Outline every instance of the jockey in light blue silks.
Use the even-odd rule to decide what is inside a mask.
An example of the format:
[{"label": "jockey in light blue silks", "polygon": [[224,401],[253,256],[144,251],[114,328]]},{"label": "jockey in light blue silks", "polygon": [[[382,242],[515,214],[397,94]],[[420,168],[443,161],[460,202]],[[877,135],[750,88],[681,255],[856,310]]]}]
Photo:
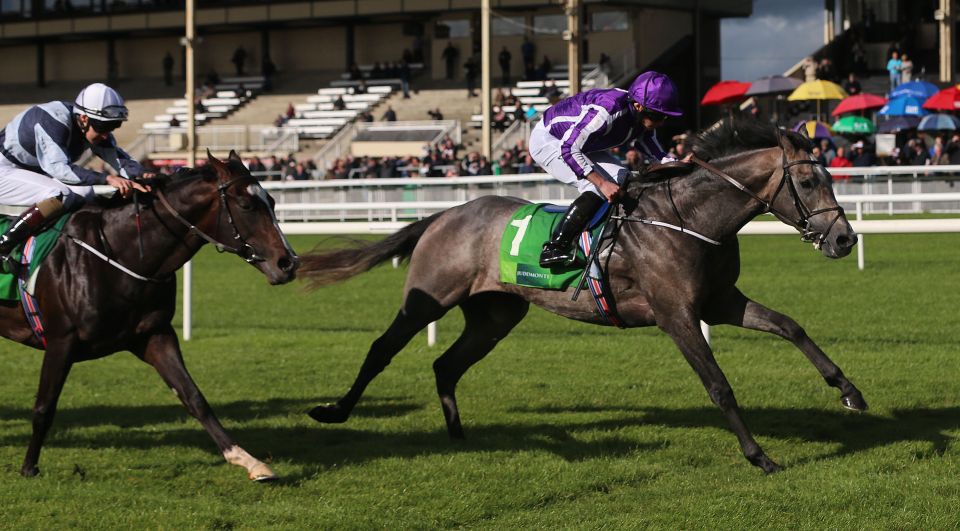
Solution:
[{"label": "jockey in light blue silks", "polygon": [[549,241],[544,245],[540,260],[541,267],[551,267],[570,263],[575,259],[574,241],[605,201],[613,202],[620,193],[620,187],[629,171],[620,160],[606,151],[614,147],[635,144],[647,158],[659,162],[672,161],[657,140],[655,130],[670,116],[682,116],[677,87],[669,77],[660,73],[649,71],[639,75],[627,91],[620,89],[595,89],[578,94],[560,101],[546,110],[542,121],[533,128],[528,145],[532,158],[549,174],[564,183],[577,187],[581,194],[571,205]]},{"label": "jockey in light blue silks", "polygon": [[[101,83],[95,83],[84,88],[73,103],[55,101],[33,106],[17,115],[0,133],[0,205],[31,205],[0,238],[0,260],[6,262],[12,250],[41,229],[45,222],[55,219],[64,210],[74,210],[94,196],[93,185],[107,184],[116,188],[126,198],[134,189],[148,191],[145,187],[127,179],[144,174],[141,165],[118,147],[111,132],[127,120],[128,112],[123,100],[115,90]],[[88,148],[118,172],[120,176],[109,175],[81,167],[74,164]]]}]

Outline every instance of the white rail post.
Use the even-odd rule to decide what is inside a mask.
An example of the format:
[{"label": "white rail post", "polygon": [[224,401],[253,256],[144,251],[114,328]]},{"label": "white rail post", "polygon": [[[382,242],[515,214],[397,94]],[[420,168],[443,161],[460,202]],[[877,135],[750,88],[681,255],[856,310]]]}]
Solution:
[{"label": "white rail post", "polygon": [[[859,241],[857,247],[857,261],[859,270],[863,271],[865,267],[864,246],[864,241],[865,237],[863,234],[859,234]],[[856,217],[857,221],[862,221],[863,211],[863,201],[856,201]]]},{"label": "white rail post", "polygon": [[427,340],[428,346],[434,346],[436,343],[436,322],[430,322],[427,327]]},{"label": "white rail post", "polygon": [[703,321],[699,324],[701,325],[701,330],[704,337],[709,346],[711,340],[710,325]]},{"label": "white rail post", "polygon": [[184,341],[189,341],[192,333],[192,261],[187,261],[183,267],[183,328],[182,333]]}]

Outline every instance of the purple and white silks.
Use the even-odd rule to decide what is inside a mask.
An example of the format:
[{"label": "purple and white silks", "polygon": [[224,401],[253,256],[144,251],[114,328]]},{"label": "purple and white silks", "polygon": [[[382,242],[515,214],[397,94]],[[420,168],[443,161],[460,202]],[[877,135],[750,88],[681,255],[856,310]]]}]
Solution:
[{"label": "purple and white silks", "polygon": [[562,100],[546,110],[542,123],[548,134],[559,144],[559,151],[563,161],[578,178],[582,179],[596,169],[590,154],[633,143],[649,159],[659,161],[667,155],[658,142],[654,131],[645,129],[638,123],[636,112],[626,91],[619,89],[594,89]]}]

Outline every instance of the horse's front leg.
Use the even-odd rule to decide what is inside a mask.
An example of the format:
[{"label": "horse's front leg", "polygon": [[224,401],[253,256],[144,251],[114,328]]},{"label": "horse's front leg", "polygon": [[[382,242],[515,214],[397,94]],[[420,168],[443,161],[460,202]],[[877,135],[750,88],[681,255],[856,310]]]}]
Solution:
[{"label": "horse's front leg", "polygon": [[70,354],[71,345],[51,340],[44,355],[41,372],[39,386],[33,411],[32,425],[33,429],[31,438],[21,470],[21,475],[28,477],[35,476],[40,472],[37,465],[43,443],[54,418],[59,398],[72,365]]},{"label": "horse's front leg", "polygon": [[669,316],[662,312],[658,312],[657,317],[660,328],[669,334],[681,351],[688,362],[700,378],[711,399],[724,413],[733,431],[737,437],[744,455],[751,463],[761,468],[767,473],[778,472],[782,468],[769,458],[753,437],[743,420],[733,392],[724,374],[719,367],[708,344],[702,335],[698,319],[688,312],[682,312]]},{"label": "horse's front leg", "polygon": [[134,354],[153,366],[166,383],[182,402],[191,415],[198,419],[208,433],[213,439],[227,461],[232,464],[244,467],[248,472],[249,480],[266,481],[276,479],[275,475],[267,465],[253,457],[233,441],[224,429],[186,369],[181,353],[177,337],[172,328],[168,328],[160,333],[149,336],[138,347],[133,349]]},{"label": "horse's front leg", "polygon": [[708,324],[729,324],[749,329],[763,331],[777,335],[793,343],[809,360],[819,372],[827,384],[840,390],[842,406],[857,411],[864,411],[869,408],[861,393],[845,376],[841,370],[809,337],[803,328],[791,318],[768,308],[748,298],[735,287],[730,292],[708,304],[705,310],[705,319]]}]

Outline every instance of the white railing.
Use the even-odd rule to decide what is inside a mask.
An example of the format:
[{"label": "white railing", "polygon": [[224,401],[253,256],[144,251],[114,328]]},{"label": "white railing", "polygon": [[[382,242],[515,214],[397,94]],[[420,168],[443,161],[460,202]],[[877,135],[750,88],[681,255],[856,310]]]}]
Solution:
[{"label": "white railing", "polygon": [[498,160],[502,153],[511,149],[516,145],[517,140],[523,139],[525,142],[530,136],[531,128],[542,118],[538,115],[530,119],[526,120],[515,120],[499,137],[493,144],[491,151],[494,158]]},{"label": "white railing", "polygon": [[317,167],[325,170],[335,159],[340,158],[349,153],[350,144],[356,133],[356,122],[349,122],[330,140],[319,149],[312,157]]},{"label": "white railing", "polygon": [[[505,185],[513,184],[545,186],[555,181],[545,173],[519,176],[474,177],[407,179],[362,179],[343,181],[264,183],[264,187],[271,190],[280,197],[276,207],[282,230],[289,234],[338,234],[391,233],[407,225],[409,219],[421,219],[435,212],[460,205],[467,201],[466,197],[445,201],[431,201],[411,200],[390,202],[383,198],[386,189],[413,187],[417,193],[429,188],[459,188],[463,196],[468,186],[480,187],[487,195]],[[878,203],[902,203],[923,204],[960,201],[960,193],[928,193],[924,194],[883,194],[837,195],[838,202],[854,206],[856,214],[851,222],[854,228],[861,236],[857,248],[859,269],[864,270],[865,234],[884,233],[907,233],[960,232],[960,219],[862,220],[867,205]],[[348,189],[366,200],[356,202],[340,201],[332,202],[304,202],[282,201],[292,194],[309,194],[325,190],[346,196]],[[752,221],[741,230],[741,234],[797,234],[794,229],[778,222],[768,221]],[[184,339],[189,339],[190,263],[184,269]],[[570,187],[560,185],[561,195],[539,200],[567,204],[573,199],[563,197],[562,192]],[[435,327],[429,335],[435,337]],[[316,219],[328,219],[319,223]]]},{"label": "white railing", "polygon": [[[377,220],[387,215],[382,205],[386,203],[405,204],[409,209],[411,202],[463,202],[487,195],[513,196],[535,202],[567,203],[579,194],[574,188],[564,185],[546,174],[526,174],[479,177],[354,179],[321,181],[264,182],[277,201],[280,221],[312,221],[360,219]],[[938,213],[960,213],[960,198],[954,190],[960,191],[960,180],[950,180],[945,178],[913,177],[913,170],[896,168],[892,170],[869,169],[872,175],[856,181],[837,181],[834,185],[839,203],[849,210],[859,206],[865,214]],[[345,204],[357,205],[351,210],[336,206]],[[311,210],[307,205],[326,205]]]},{"label": "white railing", "polygon": [[459,120],[419,120],[417,121],[368,122],[358,122],[356,129],[358,135],[366,131],[390,131],[395,130],[399,131],[422,130],[442,130],[431,140],[424,143],[434,144],[448,134],[458,145],[462,143],[460,123]]},{"label": "white railing", "polygon": [[[285,135],[277,136],[277,128],[272,125],[258,124],[260,125],[210,126],[197,127],[197,145],[216,152],[235,150],[239,152],[247,152],[251,151],[288,153],[299,151],[298,139]],[[145,138],[145,153],[182,152],[186,150],[186,129],[181,127],[162,130],[142,130],[141,135]]]},{"label": "white railing", "polygon": [[295,153],[299,152],[299,133],[294,130],[281,129],[281,133],[271,142],[269,135],[262,135],[262,141],[265,145],[262,151],[269,153]]},{"label": "white railing", "polygon": [[336,159],[344,157],[350,154],[350,146],[357,135],[364,131],[382,129],[412,130],[417,129],[443,129],[440,133],[430,140],[423,143],[433,145],[442,139],[445,135],[449,135],[459,146],[462,142],[462,132],[459,120],[447,120],[433,121],[428,120],[424,121],[382,122],[350,122],[343,129],[312,156],[312,158],[322,174]]}]

